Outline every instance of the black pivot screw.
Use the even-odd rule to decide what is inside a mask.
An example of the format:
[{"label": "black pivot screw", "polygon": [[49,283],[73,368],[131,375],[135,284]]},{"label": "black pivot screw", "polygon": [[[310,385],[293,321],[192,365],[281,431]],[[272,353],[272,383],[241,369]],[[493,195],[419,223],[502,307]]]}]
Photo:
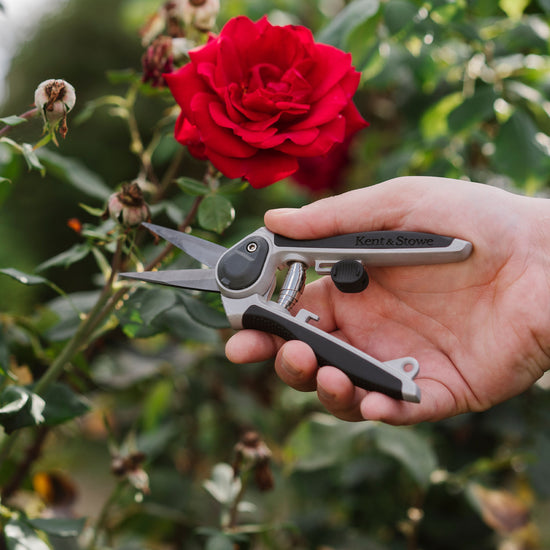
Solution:
[{"label": "black pivot screw", "polygon": [[349,259],[345,260],[342,260],[333,265],[331,269],[331,278],[338,290],[344,293],[358,293],[363,291],[368,286],[369,280],[368,275],[361,262],[353,259]]}]

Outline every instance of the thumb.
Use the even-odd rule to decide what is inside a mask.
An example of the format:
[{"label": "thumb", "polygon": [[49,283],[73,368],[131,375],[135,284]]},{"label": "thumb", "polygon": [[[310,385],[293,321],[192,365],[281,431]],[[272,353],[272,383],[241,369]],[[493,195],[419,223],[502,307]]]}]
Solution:
[{"label": "thumb", "polygon": [[434,177],[400,177],[378,184],[320,200],[298,209],[277,209],[266,212],[264,219],[266,226],[273,232],[297,239],[315,239],[333,235],[364,231],[401,229],[407,224],[406,229],[411,230],[439,231],[447,216],[441,213],[440,220],[434,218],[434,201],[443,194],[449,197],[449,187],[454,187],[459,180]]}]

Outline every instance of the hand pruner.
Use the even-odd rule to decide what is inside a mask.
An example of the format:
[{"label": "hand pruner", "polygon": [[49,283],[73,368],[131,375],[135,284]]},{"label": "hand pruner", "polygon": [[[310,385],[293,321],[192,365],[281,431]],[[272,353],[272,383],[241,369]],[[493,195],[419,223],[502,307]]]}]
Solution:
[{"label": "hand pruner", "polygon": [[[471,243],[457,238],[427,233],[400,231],[381,231],[347,234],[314,240],[293,240],[271,232],[263,226],[229,248],[178,231],[144,222],[148,229],[201,262],[206,268],[127,273],[122,276],[148,282],[188,289],[219,292],[231,326],[235,329],[249,328],[275,334],[286,340],[301,340],[312,348],[320,365],[331,365],[343,371],[355,385],[368,390],[380,392],[397,399],[414,402],[420,402],[420,391],[414,379],[419,370],[419,362],[411,356],[382,362],[316,327],[311,321],[319,321],[319,316],[302,308],[294,316],[290,311],[297,302],[304,286],[307,268],[312,266],[319,275],[330,275],[337,288],[343,292],[361,292],[369,284],[365,266],[419,265],[458,262],[468,257],[472,249]],[[277,270],[287,268],[288,272],[276,302],[271,299],[275,290]]]}]

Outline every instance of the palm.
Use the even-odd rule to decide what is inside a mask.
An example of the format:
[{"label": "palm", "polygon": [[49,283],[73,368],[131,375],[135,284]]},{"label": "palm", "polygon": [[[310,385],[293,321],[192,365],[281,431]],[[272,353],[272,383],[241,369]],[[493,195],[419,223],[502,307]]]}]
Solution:
[{"label": "palm", "polygon": [[[542,374],[545,356],[533,335],[536,330],[531,313],[542,296],[534,290],[541,279],[539,274],[529,269],[529,249],[509,257],[507,249],[489,257],[483,254],[492,243],[482,242],[478,234],[475,254],[471,261],[458,265],[399,268],[369,268],[371,283],[361,295],[348,295],[338,292],[327,278],[308,287],[299,305],[316,311],[316,304],[324,304],[321,328],[330,331],[373,356],[383,361],[409,355],[416,356],[421,366],[417,381],[422,390],[422,406],[411,414],[416,421],[417,417],[435,419],[470,410],[481,410],[526,388]],[[522,368],[513,368],[521,361]]]}]

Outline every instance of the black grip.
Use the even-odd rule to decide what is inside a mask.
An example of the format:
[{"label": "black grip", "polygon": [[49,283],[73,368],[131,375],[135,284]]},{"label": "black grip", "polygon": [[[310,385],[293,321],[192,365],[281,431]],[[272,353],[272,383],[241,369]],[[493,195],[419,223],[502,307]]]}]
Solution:
[{"label": "black grip", "polygon": [[299,340],[304,342],[312,348],[320,366],[329,365],[336,367],[346,374],[355,385],[368,390],[380,392],[397,399],[403,399],[402,384],[400,379],[385,371],[349,347],[343,342],[309,325],[296,321],[290,314],[280,313],[268,307],[252,305],[245,312],[242,318],[243,328],[253,329],[274,334],[286,340]]}]

